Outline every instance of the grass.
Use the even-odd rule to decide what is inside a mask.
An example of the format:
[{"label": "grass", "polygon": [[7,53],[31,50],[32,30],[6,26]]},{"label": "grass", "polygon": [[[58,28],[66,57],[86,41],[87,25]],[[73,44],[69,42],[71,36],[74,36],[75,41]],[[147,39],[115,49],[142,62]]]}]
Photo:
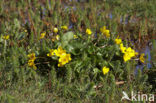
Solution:
[{"label": "grass", "polygon": [[[80,0],[80,2],[64,0],[7,0],[9,1],[1,0],[0,3],[0,60],[0,103],[45,103],[80,102],[97,102],[112,103],[116,102],[121,103],[122,91],[126,91],[129,95],[133,91],[149,94],[147,93],[155,93],[155,72],[156,66],[155,52],[155,38],[156,30],[155,26],[156,22],[155,17],[156,19],[156,1],[154,0],[91,0],[86,1]],[[71,55],[72,60],[64,66],[59,68],[57,65],[60,57],[46,57],[50,49],[56,49],[61,45],[65,51]],[[118,36],[122,39],[123,43],[126,47],[131,47],[135,50],[138,50],[139,55],[133,58],[129,61],[125,63],[123,59],[123,56],[118,45],[116,45],[114,41]],[[148,61],[141,63],[139,59],[142,49],[150,42],[152,42],[151,54],[152,58],[151,62],[152,68],[148,70],[146,66]],[[26,56],[31,53],[35,53],[36,57],[35,64],[38,70],[34,70],[33,67],[28,66],[28,62],[29,58]],[[110,37],[108,38],[101,34],[100,29],[104,25],[110,32]],[[144,66],[143,70],[139,69],[136,76],[135,73],[136,65],[141,64]],[[107,75],[103,75],[102,69],[106,65],[110,70]],[[91,29],[93,35],[89,36],[85,33],[87,28]],[[44,38],[40,40],[40,36],[42,32],[47,32]],[[61,26],[65,25],[70,29],[62,31]],[[59,29],[58,34],[53,32],[54,27]],[[4,36],[8,34],[10,38],[5,40]],[[59,40],[57,40],[56,35],[60,36]],[[127,103],[130,101],[124,100],[123,102]],[[75,34],[78,38],[73,38]]]}]

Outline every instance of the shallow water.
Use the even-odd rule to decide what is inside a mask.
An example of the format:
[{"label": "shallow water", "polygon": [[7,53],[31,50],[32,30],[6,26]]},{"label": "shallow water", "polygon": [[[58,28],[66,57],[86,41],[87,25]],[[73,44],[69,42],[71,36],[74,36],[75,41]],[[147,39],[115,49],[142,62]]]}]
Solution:
[{"label": "shallow water", "polygon": [[[144,48],[142,53],[145,53],[146,61],[146,62],[144,65],[142,62],[141,66],[139,63],[136,67],[135,74],[137,74],[139,68],[140,70],[141,68],[141,72],[145,66],[148,70],[149,69],[152,68],[152,64],[150,64],[154,61],[152,61],[151,50],[153,50],[155,48],[153,43],[152,47],[151,49],[149,46],[146,46],[146,48]],[[152,42],[156,44],[156,40],[154,40],[154,42]]]}]

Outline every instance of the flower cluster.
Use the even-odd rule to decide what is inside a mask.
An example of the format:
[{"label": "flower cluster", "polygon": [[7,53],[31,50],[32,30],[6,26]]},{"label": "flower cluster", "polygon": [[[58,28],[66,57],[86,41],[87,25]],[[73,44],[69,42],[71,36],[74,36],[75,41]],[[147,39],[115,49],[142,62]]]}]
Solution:
[{"label": "flower cluster", "polygon": [[[117,37],[115,40],[115,43],[119,45],[120,45],[120,49],[123,54],[124,54],[123,57],[124,61],[126,62],[131,59],[131,58],[136,56],[137,55],[139,54],[136,52],[134,51],[136,50],[134,50],[130,47],[127,48],[123,46],[122,40]],[[143,64],[145,61],[145,57],[144,59],[145,54],[143,53],[142,53],[139,58],[139,59]]]},{"label": "flower cluster", "polygon": [[[138,53],[134,51],[136,50],[134,50],[130,47],[129,47],[127,48],[124,50],[125,49],[121,50],[124,51],[121,53],[125,53],[124,54],[123,58],[126,63],[129,59],[130,60],[133,56],[134,58]],[[120,43],[120,48],[126,48],[124,47],[123,47]]]},{"label": "flower cluster", "polygon": [[110,37],[110,32],[107,28],[106,30],[106,26],[102,26],[104,27],[100,28],[101,33],[105,35],[106,37]]},{"label": "flower cluster", "polygon": [[120,45],[120,49],[123,54],[124,54],[123,57],[123,58],[125,62],[129,61],[132,57],[135,57],[138,53],[134,51],[136,50],[134,50],[130,47],[126,48],[128,47],[124,47],[121,39],[116,38],[115,41],[116,44]]},{"label": "flower cluster", "polygon": [[55,55],[59,57],[59,59],[58,62],[59,60],[58,67],[61,67],[68,63],[70,60],[71,62],[71,55],[66,53],[66,50],[63,50],[62,47],[58,47],[58,49],[54,49],[56,50],[52,49],[49,51],[51,52],[46,55],[50,57]]},{"label": "flower cluster", "polygon": [[35,62],[36,58],[35,53],[32,53],[27,55],[29,59],[28,62],[28,66],[33,67],[36,71],[37,67],[35,65],[34,60]]}]

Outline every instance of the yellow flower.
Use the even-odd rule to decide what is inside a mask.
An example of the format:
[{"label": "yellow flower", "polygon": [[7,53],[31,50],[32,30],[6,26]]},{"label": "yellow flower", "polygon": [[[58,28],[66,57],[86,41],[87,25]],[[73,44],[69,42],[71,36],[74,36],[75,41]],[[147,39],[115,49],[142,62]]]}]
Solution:
[{"label": "yellow flower", "polygon": [[[125,55],[123,55],[124,62],[127,62],[129,60],[133,57],[139,54],[136,52],[135,51],[135,50],[130,47],[127,48],[123,46],[123,45],[122,41],[120,44],[120,48],[121,52]],[[118,41],[117,39],[116,41]]]},{"label": "yellow flower", "polygon": [[110,31],[106,29],[106,26],[102,26],[104,27],[100,28],[101,33],[105,35],[106,37],[110,37]]},{"label": "yellow flower", "polygon": [[109,30],[105,30],[105,32],[104,33],[107,38],[111,36],[110,35]]},{"label": "yellow flower", "polygon": [[61,26],[61,29],[66,30],[68,30],[68,27],[66,26]]},{"label": "yellow flower", "polygon": [[60,56],[59,60],[59,64],[64,65],[70,61],[71,61],[71,55],[69,54],[64,53]]},{"label": "yellow flower", "polygon": [[124,52],[124,54],[123,58],[125,62],[126,62],[132,58],[132,57],[136,56],[137,53],[130,47],[127,48],[123,50],[122,48],[125,48],[121,46],[121,50],[123,54]]},{"label": "yellow flower", "polygon": [[109,29],[108,31],[106,28],[106,26],[102,26],[104,27],[100,28],[101,33],[105,35],[106,37],[110,37]]},{"label": "yellow flower", "polygon": [[129,46],[126,50],[126,51],[129,55],[130,57],[134,57],[135,55],[135,51],[130,47]]},{"label": "yellow flower", "polygon": [[123,57],[124,61],[125,62],[126,62],[131,59],[131,58],[128,53],[125,53]]},{"label": "yellow flower", "polygon": [[126,47],[123,46],[123,44],[120,44],[120,49],[122,53],[125,53],[126,51]]},{"label": "yellow flower", "polygon": [[54,33],[58,33],[58,28],[55,27],[53,30]]},{"label": "yellow flower", "polygon": [[50,57],[54,55],[54,50],[52,49],[49,51],[51,52],[46,55]]},{"label": "yellow flower", "polygon": [[63,53],[66,53],[66,51],[62,49],[61,45],[60,47],[57,47],[59,48],[54,50],[55,55],[60,57]]},{"label": "yellow flower", "polygon": [[35,58],[35,53],[32,53],[27,55],[29,59],[28,62],[28,66],[33,67],[36,71],[37,67],[35,65],[34,60],[35,62],[36,56]]},{"label": "yellow flower", "polygon": [[56,35],[56,40],[60,40],[60,36],[58,35]]},{"label": "yellow flower", "polygon": [[46,33],[46,32],[42,33],[41,34],[40,39],[43,39],[45,37]]},{"label": "yellow flower", "polygon": [[27,55],[29,59],[34,60],[36,59],[35,54],[36,53],[32,53]]},{"label": "yellow flower", "polygon": [[140,58],[139,58],[142,63],[145,63],[145,57],[144,59],[145,54],[143,52],[140,56]]},{"label": "yellow flower", "polygon": [[54,38],[53,38],[51,39],[53,43],[56,39]]},{"label": "yellow flower", "polygon": [[1,37],[6,40],[7,40],[11,37],[8,35],[6,35]]},{"label": "yellow flower", "polygon": [[104,66],[102,70],[102,71],[104,75],[108,73],[109,72],[109,68],[108,68]]},{"label": "yellow flower", "polygon": [[104,26],[100,28],[101,33],[104,33],[106,29],[106,26]]},{"label": "yellow flower", "polygon": [[76,35],[74,35],[74,39],[77,39],[79,37]]},{"label": "yellow flower", "polygon": [[28,62],[28,66],[32,67],[34,67],[32,68],[36,70],[37,68],[35,65],[34,61],[36,60],[31,60],[31,58]]},{"label": "yellow flower", "polygon": [[59,57],[58,63],[59,61],[58,66],[59,67],[61,67],[68,63],[70,60],[71,62],[71,55],[66,53],[66,51],[61,48],[63,47],[59,46],[58,49],[53,50],[52,48],[50,51],[51,52],[46,55],[50,57],[54,55],[55,55]]},{"label": "yellow flower", "polygon": [[117,38],[115,40],[116,45],[117,44],[121,44],[122,42],[122,40]]},{"label": "yellow flower", "polygon": [[28,62],[28,64],[31,68],[34,64],[35,66],[34,62],[35,61],[30,59]]},{"label": "yellow flower", "polygon": [[27,33],[27,30],[26,29],[23,31]]},{"label": "yellow flower", "polygon": [[89,29],[86,29],[86,33],[89,35],[93,34],[91,33],[93,32]]}]

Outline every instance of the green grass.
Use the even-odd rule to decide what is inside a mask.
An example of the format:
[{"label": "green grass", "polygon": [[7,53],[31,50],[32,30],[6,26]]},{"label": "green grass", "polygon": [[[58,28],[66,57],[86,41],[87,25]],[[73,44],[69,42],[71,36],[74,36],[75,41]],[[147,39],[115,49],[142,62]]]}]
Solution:
[{"label": "green grass", "polygon": [[[137,65],[140,63],[139,58],[142,48],[146,46],[148,42],[153,42],[153,47],[155,47],[156,21],[156,1],[154,0],[88,0],[88,2],[67,2],[59,0],[15,0],[0,0],[0,76],[0,102],[3,103],[62,103],[66,102],[81,103],[114,103],[116,102],[121,103],[122,91],[126,91],[129,95],[133,91],[137,92],[139,91],[146,94],[155,92],[155,71],[156,67],[155,52],[155,48],[151,49],[152,60],[151,61],[152,68],[147,70],[146,63],[144,65],[143,71],[139,70],[137,75],[134,74]],[[71,56],[72,60],[64,66],[60,68],[57,66],[58,62],[58,57],[46,57],[50,49],[56,49],[61,45]],[[135,50],[139,50],[139,55],[133,58],[129,62],[124,62],[123,57],[123,53],[121,53],[119,46],[115,44],[114,40],[118,35],[122,39],[125,46],[127,47],[131,47]],[[28,54],[32,53],[33,51],[36,55],[35,63],[38,70],[35,70],[31,67],[28,66]],[[100,28],[105,25],[109,31],[110,29],[110,38],[107,38],[100,33]],[[101,69],[105,66],[109,67],[110,71],[104,76]],[[93,33],[91,37],[85,33],[87,28],[91,29]],[[70,28],[66,31],[61,29],[62,24],[72,28]],[[40,35],[42,32],[46,32],[46,36],[40,40]],[[57,36],[55,35],[60,35],[60,40],[51,41]],[[6,40],[2,37],[9,34],[10,38]],[[53,32],[54,27],[59,29],[58,33]],[[74,39],[74,35],[77,35],[78,39]],[[110,13],[112,14],[112,18],[109,17]],[[121,22],[121,18],[123,18],[123,23]],[[124,81],[124,83],[118,84],[118,83]],[[96,38],[93,34],[97,34]],[[125,100],[125,103],[130,102]]]}]

